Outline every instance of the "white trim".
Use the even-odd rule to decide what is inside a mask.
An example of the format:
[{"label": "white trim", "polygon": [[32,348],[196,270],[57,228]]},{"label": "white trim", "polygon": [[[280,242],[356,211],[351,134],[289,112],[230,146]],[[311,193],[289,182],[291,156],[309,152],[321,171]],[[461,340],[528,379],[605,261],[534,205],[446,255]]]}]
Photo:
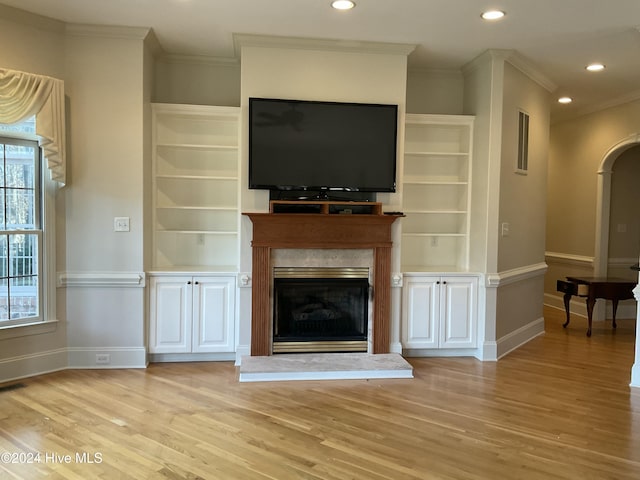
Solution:
[{"label": "white trim", "polygon": [[217,66],[240,68],[240,62],[237,57],[221,57],[217,56],[195,55],[167,54],[163,54],[159,56],[158,61],[162,63],[174,65],[194,65]]},{"label": "white trim", "polygon": [[576,255],[563,253],[553,252],[545,252],[545,258],[547,261],[547,263],[560,263],[575,266],[593,268],[594,262],[594,257]]},{"label": "white trim", "polygon": [[65,31],[67,35],[72,36],[115,38],[141,40],[145,39],[151,30],[150,28],[146,27],[115,26],[109,25],[81,24],[79,23],[69,23],[65,25]]},{"label": "white trim", "polygon": [[537,337],[545,333],[544,326],[544,318],[542,317],[504,336],[497,340],[496,345],[497,359],[501,358]]},{"label": "white trim", "polygon": [[[67,369],[103,369],[126,368],[146,368],[147,364],[147,353],[145,347],[90,347],[86,348],[76,347],[67,348],[68,358]],[[96,364],[96,354],[106,354],[110,355],[110,360],[108,364]]]},{"label": "white trim", "polygon": [[209,362],[214,361],[218,362],[223,361],[235,361],[236,352],[229,352],[227,353],[183,353],[149,354],[148,359],[148,363],[166,363],[189,362],[200,362],[205,361]]},{"label": "white trim", "polygon": [[144,272],[134,272],[130,273],[124,272],[94,272],[84,273],[62,272],[58,274],[57,285],[62,288],[71,287],[145,287],[146,281],[146,277]]},{"label": "white trim", "polygon": [[407,56],[414,51],[417,45],[413,44],[372,42],[343,40],[336,40],[317,38],[274,36],[233,33],[233,38],[234,48],[236,56],[240,57],[242,48],[247,47],[272,48],[282,48],[312,50],[336,51],[355,53],[402,55]]},{"label": "white trim", "polygon": [[18,356],[0,360],[0,382],[4,382],[41,375],[67,369],[67,350],[63,348],[54,350]]},{"label": "white trim", "polygon": [[0,340],[15,338],[26,336],[42,334],[54,332],[57,328],[58,320],[47,320],[45,321],[41,321],[25,324],[17,324],[4,326],[0,326]]},{"label": "white trim", "polygon": [[486,275],[486,282],[485,286],[488,288],[495,288],[523,281],[545,275],[548,266],[545,262],[540,263],[512,269],[497,273]]},{"label": "white trim", "polygon": [[[235,366],[240,366],[242,363],[242,357],[245,356],[250,356],[251,354],[251,350],[249,345],[237,345],[235,355]],[[240,322],[235,322],[238,323]]]}]

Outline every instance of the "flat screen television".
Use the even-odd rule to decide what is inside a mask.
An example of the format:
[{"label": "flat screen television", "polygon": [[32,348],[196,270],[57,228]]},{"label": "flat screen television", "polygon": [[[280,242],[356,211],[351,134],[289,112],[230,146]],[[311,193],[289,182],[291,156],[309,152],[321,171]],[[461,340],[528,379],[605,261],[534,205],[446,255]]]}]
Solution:
[{"label": "flat screen television", "polygon": [[399,106],[391,104],[374,104],[255,98],[249,98],[249,188],[258,189],[322,192],[363,192],[394,192],[396,187],[397,118]]}]

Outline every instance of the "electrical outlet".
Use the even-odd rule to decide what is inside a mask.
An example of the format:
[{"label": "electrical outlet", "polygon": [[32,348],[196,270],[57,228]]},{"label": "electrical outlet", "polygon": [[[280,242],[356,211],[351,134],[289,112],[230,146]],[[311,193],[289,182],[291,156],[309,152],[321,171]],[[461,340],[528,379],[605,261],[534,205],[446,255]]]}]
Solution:
[{"label": "electrical outlet", "polygon": [[114,231],[117,232],[129,232],[130,230],[130,218],[128,217],[114,217]]},{"label": "electrical outlet", "polygon": [[96,358],[95,363],[98,365],[106,365],[110,364],[110,354],[96,354]]}]

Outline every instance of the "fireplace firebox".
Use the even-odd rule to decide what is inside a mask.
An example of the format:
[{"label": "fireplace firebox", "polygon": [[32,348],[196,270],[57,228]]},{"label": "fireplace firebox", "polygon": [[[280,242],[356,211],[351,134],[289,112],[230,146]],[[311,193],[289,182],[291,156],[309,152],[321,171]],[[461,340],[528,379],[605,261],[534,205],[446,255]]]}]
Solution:
[{"label": "fireplace firebox", "polygon": [[366,352],[368,348],[369,310],[369,291],[368,268],[354,269],[297,269],[276,269],[274,276],[273,329],[273,353],[308,352]]}]

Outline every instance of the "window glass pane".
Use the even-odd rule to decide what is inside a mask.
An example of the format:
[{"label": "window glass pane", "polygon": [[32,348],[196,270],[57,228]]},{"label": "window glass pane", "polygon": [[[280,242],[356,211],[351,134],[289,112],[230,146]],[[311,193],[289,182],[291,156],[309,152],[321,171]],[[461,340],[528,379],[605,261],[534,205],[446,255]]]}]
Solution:
[{"label": "window glass pane", "polygon": [[0,235],[0,278],[4,278],[8,277],[8,235]]},{"label": "window glass pane", "polygon": [[6,229],[11,230],[18,230],[35,229],[34,207],[35,208],[33,190],[9,189],[5,189],[5,217]]},{"label": "window glass pane", "polygon": [[15,235],[9,235],[9,277],[24,277],[26,282],[37,273],[37,235],[32,235],[19,234]]},{"label": "window glass pane", "polygon": [[[40,150],[36,141],[29,135],[35,127],[34,118],[30,121],[11,126],[0,126],[0,326],[18,324],[41,320],[40,291],[41,287],[39,249],[42,236],[40,217]],[[12,133],[6,134],[7,129]]]},{"label": "window glass pane", "polygon": [[9,302],[9,298],[8,281],[6,278],[0,278],[0,321],[10,319]]},{"label": "window glass pane", "polygon": [[10,278],[9,291],[11,300],[9,308],[9,312],[11,319],[21,319],[33,317],[37,317],[39,312],[38,307],[38,280],[37,276]]},{"label": "window glass pane", "polygon": [[17,123],[13,124],[0,124],[0,133],[4,132],[6,136],[15,136],[13,134],[27,134],[34,135],[36,132],[36,117],[34,116]]}]

